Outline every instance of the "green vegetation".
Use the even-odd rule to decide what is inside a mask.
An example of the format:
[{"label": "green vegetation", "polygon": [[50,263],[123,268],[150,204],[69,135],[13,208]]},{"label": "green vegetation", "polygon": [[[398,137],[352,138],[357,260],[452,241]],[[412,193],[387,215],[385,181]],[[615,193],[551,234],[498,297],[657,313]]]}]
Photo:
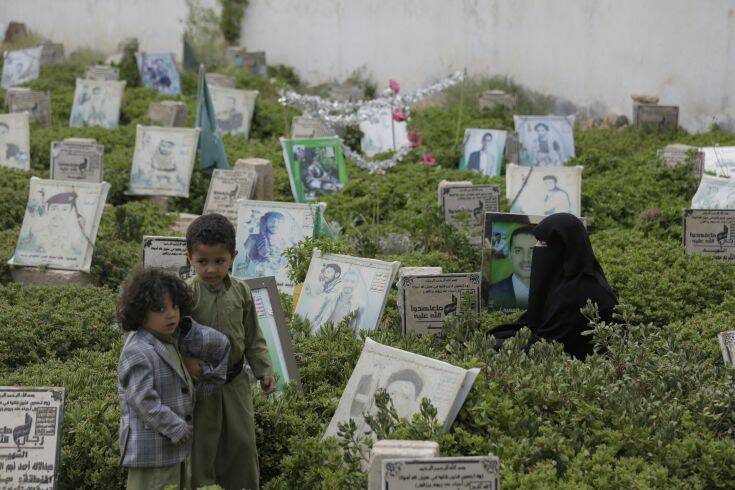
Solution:
[{"label": "green vegetation", "polygon": [[[439,435],[432,423],[430,405],[411,421],[391,420],[387,399],[380,434],[397,438],[426,437],[439,441],[443,455],[495,454],[501,458],[503,488],[728,488],[735,479],[735,375],[723,365],[715,334],[732,327],[735,314],[735,267],[704,257],[685,255],[680,244],[681,214],[696,188],[687,168],[669,169],[656,161],[655,151],[668,143],[735,145],[735,137],[714,129],[704,134],[646,134],[628,128],[618,131],[602,129],[576,130],[577,164],[584,165],[583,207],[593,231],[592,242],[610,281],[621,295],[623,330],[595,324],[595,341],[608,352],[583,363],[566,357],[559,345],[541,343],[524,353],[521,339],[509,342],[500,354],[489,349],[485,332],[512,318],[501,314],[472,315],[449,322],[443,339],[401,337],[394,295],[390,297],[380,329],[369,335],[377,341],[466,367],[479,366],[483,371],[449,434]],[[0,385],[65,386],[67,391],[61,462],[61,488],[122,488],[125,474],[118,464],[116,366],[122,338],[112,319],[117,290],[124,277],[140,263],[142,234],[164,234],[174,219],[147,201],[126,196],[136,124],[147,124],[147,104],[162,97],[141,87],[127,88],[122,107],[120,129],[68,128],[75,78],[83,73],[83,64],[74,62],[46,68],[31,87],[52,91],[52,128],[31,127],[32,171],[0,170]],[[502,178],[484,178],[456,169],[460,154],[458,127],[512,128],[512,114],[504,110],[478,111],[474,95],[487,88],[505,88],[519,93],[519,113],[545,112],[551,101],[500,78],[470,83],[450,90],[447,107],[416,110],[410,125],[422,133],[423,147],[437,158],[437,166],[422,166],[420,151],[383,175],[371,175],[348,162],[350,181],[342,193],[327,199],[326,219],[338,223],[345,233],[335,242],[318,244],[339,252],[399,261],[406,265],[442,265],[447,272],[480,270],[480,255],[464,236],[445,224],[436,202],[436,185],[442,179],[504,184]],[[268,400],[256,391],[255,404],[262,477],[268,488],[358,488],[366,483],[348,426],[342,440],[320,440],[365,341],[340,324],[311,337],[307,326],[294,319],[289,326],[304,390]],[[11,256],[26,204],[29,176],[48,177],[50,142],[73,136],[94,138],[105,146],[105,178],[112,187],[96,243],[92,272],[99,288],[26,287],[10,284],[6,260]],[[260,90],[250,139],[224,137],[230,163],[245,157],[262,157],[274,162],[276,199],[290,202],[291,193],[277,138],[286,133],[296,112],[278,105],[276,88],[299,81],[288,67],[271,69],[274,81],[234,72],[238,87]],[[195,169],[190,198],[171,200],[174,210],[200,214],[209,179]],[[412,246],[402,254],[384,254],[380,239],[390,233],[408,233]],[[304,278],[313,241],[290,252],[296,278]],[[193,124],[196,82],[193,74],[183,74],[184,100]],[[290,319],[291,303],[284,304]]]}]

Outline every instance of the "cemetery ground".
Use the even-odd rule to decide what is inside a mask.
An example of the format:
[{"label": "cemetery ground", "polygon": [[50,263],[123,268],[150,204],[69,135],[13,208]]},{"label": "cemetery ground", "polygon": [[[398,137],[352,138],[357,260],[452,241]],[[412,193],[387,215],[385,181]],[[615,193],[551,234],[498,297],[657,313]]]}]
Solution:
[{"label": "cemetery ground", "polygon": [[[463,366],[483,369],[449,433],[439,434],[428,405],[412,421],[395,420],[386,408],[373,424],[379,438],[437,440],[443,456],[496,454],[501,460],[502,488],[727,488],[735,481],[735,375],[722,361],[716,333],[733,328],[735,313],[735,267],[708,257],[685,254],[681,245],[681,217],[698,185],[688,166],[671,169],[656,160],[656,150],[674,142],[700,146],[735,144],[735,137],[715,128],[704,134],[647,133],[628,127],[621,129],[575,129],[577,156],[566,165],[583,165],[582,208],[589,221],[592,243],[611,284],[620,293],[622,328],[594,324],[596,344],[606,351],[581,362],[565,356],[560,345],[541,343],[524,352],[522,337],[508,343],[500,353],[494,352],[485,332],[513,319],[513,315],[481,313],[448,322],[442,337],[401,336],[394,289],[379,328],[369,334],[375,341]],[[181,97],[164,97],[127,81],[118,129],[68,128],[76,76],[82,76],[87,60],[73,60],[61,66],[45,66],[31,88],[51,92],[52,126],[31,126],[31,172],[0,168],[0,385],[66,387],[60,488],[123,488],[125,473],[119,463],[116,365],[123,338],[113,320],[119,284],[141,261],[142,235],[169,235],[175,215],[162,212],[153,202],[126,196],[137,124],[147,124],[150,101],[176,98],[187,103],[190,127],[195,119],[196,75],[183,73]],[[401,262],[405,266],[442,266],[445,272],[474,272],[480,270],[480,250],[446,223],[436,202],[437,183],[442,179],[504,184],[503,178],[488,178],[457,170],[464,127],[513,129],[512,113],[501,107],[481,111],[476,108],[476,94],[491,87],[518,93],[518,114],[545,114],[551,101],[501,79],[474,81],[449,90],[447,107],[416,109],[408,125],[421,131],[422,146],[384,175],[370,174],[348,162],[349,182],[343,191],[327,199],[326,219],[340,224],[343,233],[337,241],[317,240],[323,250]],[[255,412],[262,481],[267,488],[361,488],[366,482],[357,448],[347,439],[321,440],[365,341],[341,324],[311,336],[307,325],[295,320],[288,324],[304,390],[267,399],[255,389]],[[6,261],[12,254],[26,205],[30,176],[48,177],[51,142],[70,137],[94,138],[105,147],[104,178],[111,186],[94,251],[92,274],[98,287],[53,287],[13,285]],[[280,106],[276,88],[299,82],[287,67],[271,67],[272,80],[236,72],[237,87],[259,90],[250,138],[223,137],[231,165],[239,158],[261,157],[274,163],[276,200],[293,201],[278,139],[287,132],[296,111]],[[171,211],[201,214],[209,179],[195,168],[189,198],[171,198]],[[314,242],[309,240],[291,255],[297,278],[303,281]],[[410,242],[391,246],[391,234],[410,236]],[[355,128],[345,136],[355,148],[360,136]],[[437,161],[433,166],[420,163],[427,150]],[[291,312],[290,298],[282,297],[288,318]]]}]

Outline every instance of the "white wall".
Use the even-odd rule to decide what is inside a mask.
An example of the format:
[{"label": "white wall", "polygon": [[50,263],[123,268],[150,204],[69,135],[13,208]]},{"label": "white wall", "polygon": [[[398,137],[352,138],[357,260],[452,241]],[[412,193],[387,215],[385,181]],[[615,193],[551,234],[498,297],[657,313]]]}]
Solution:
[{"label": "white wall", "polygon": [[[692,130],[705,128],[714,121],[735,127],[735,0],[251,0],[243,26],[243,44],[252,50],[266,50],[269,63],[283,63],[295,67],[304,80],[314,83],[344,78],[363,65],[381,87],[392,77],[410,89],[466,68],[471,75],[508,75],[532,89],[566,98],[581,106],[595,105],[612,112],[631,114],[631,92],[657,93],[662,103],[679,104],[682,125]],[[112,52],[121,38],[137,36],[144,50],[182,52],[180,43],[186,11],[184,0],[0,0],[0,20],[21,20],[45,36],[65,43],[68,51],[84,45]]]}]

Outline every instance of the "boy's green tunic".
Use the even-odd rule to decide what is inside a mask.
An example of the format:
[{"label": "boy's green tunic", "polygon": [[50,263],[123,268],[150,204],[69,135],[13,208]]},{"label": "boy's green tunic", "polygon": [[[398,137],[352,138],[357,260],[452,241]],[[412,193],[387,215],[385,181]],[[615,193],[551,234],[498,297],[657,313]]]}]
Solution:
[{"label": "boy's green tunic", "polygon": [[[228,490],[233,489],[257,490],[259,483],[258,459],[255,436],[254,412],[249,380],[246,373],[242,372],[221,389],[196,404],[194,415],[194,434],[192,456],[192,481],[194,488],[216,483]],[[188,280],[194,295],[195,306],[191,316],[198,322],[216,329],[228,337],[231,347],[229,366],[230,372],[245,357],[257,378],[272,374],[267,345],[258,325],[255,308],[249,287],[242,281],[227,275],[220,289],[215,289],[197,277]]]}]

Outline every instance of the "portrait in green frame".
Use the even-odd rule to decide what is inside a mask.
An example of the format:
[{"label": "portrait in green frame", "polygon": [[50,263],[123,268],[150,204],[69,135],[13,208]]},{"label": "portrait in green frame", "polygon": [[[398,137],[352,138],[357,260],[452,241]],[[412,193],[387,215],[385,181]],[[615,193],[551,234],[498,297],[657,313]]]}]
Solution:
[{"label": "portrait in green frame", "polygon": [[344,157],[341,147],[340,138],[328,137],[327,138],[293,139],[280,138],[284,159],[288,173],[293,196],[296,202],[303,203],[310,202],[335,193],[341,190],[348,180]]}]

